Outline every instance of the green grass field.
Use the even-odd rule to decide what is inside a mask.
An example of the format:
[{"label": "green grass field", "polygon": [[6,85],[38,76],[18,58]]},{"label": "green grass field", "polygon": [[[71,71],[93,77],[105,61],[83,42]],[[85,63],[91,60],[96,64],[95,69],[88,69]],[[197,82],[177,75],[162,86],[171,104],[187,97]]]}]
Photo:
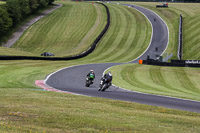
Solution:
[{"label": "green grass field", "polygon": [[[183,58],[186,59],[196,59],[200,60],[200,55],[199,51],[200,47],[200,40],[199,36],[200,32],[199,25],[200,27],[200,16],[198,15],[194,15],[194,16],[186,18],[184,18],[184,22],[188,22],[186,23],[184,23],[184,32],[183,37],[184,35],[183,44],[183,52],[184,50]],[[200,4],[199,5],[200,7]],[[189,33],[191,34],[188,34]]]},{"label": "green grass field", "polygon": [[77,54],[82,52],[86,50],[91,45],[94,40],[93,38],[97,37],[98,35],[104,27],[106,22],[105,20],[106,18],[105,9],[102,5],[98,4],[92,5],[92,3],[84,3],[66,2],[62,2],[63,6],[51,14],[39,21],[28,29],[23,35],[17,42],[13,47],[16,48],[33,53],[39,55],[46,51],[53,53],[57,56],[67,56]]},{"label": "green grass field", "polygon": [[[0,122],[0,132],[53,132],[88,132],[134,132],[157,133],[163,132],[186,133],[190,132],[197,133],[200,131],[200,114],[190,112],[168,109],[161,107],[157,107],[133,103],[81,96],[44,91],[33,84],[37,80],[45,79],[48,74],[62,68],[79,64],[109,62],[126,62],[132,60],[142,53],[148,46],[151,34],[151,29],[150,25],[143,15],[132,9],[117,5],[108,4],[111,14],[111,25],[108,31],[98,45],[94,52],[85,58],[73,61],[5,61],[0,61]],[[199,82],[200,73],[199,69],[189,68],[173,68],[149,66],[137,65],[127,65],[122,66],[117,66],[111,69],[114,75],[114,83],[119,82],[121,87],[127,87],[134,90],[163,95],[167,95],[192,99],[199,100],[198,95],[200,86]],[[34,51],[34,45],[30,44],[31,50],[28,52],[23,48],[25,43],[21,39],[23,38],[29,43],[24,36],[31,33],[35,36],[33,30],[34,29],[46,27],[54,27],[52,18],[56,17],[63,11],[69,15],[69,12],[76,12],[79,8],[85,11],[83,14],[89,11],[95,11],[86,17],[92,20],[91,24],[85,27],[81,27],[79,32],[73,32],[72,38],[67,38],[75,41],[71,47],[66,44],[65,48],[70,47],[78,54],[80,46],[88,47],[91,43],[84,43],[94,40],[85,38],[89,33],[93,35],[92,29],[100,30],[105,23],[105,11],[102,6],[92,7],[91,4],[59,1],[66,5],[32,26],[17,43],[16,49],[0,48],[0,51],[4,52],[8,51],[12,54],[37,54],[37,51]],[[59,32],[63,32],[63,27],[58,25],[57,29],[53,28],[50,30],[55,30],[57,34],[50,32],[50,36],[54,34],[56,41],[56,36],[64,41],[66,36],[59,37]],[[51,43],[51,38],[46,38],[41,35],[35,38],[40,39],[39,43],[47,42]],[[62,48],[56,47],[57,43],[53,48],[61,55],[66,54]],[[70,23],[75,23],[80,16],[71,16],[74,20]],[[97,20],[101,20],[101,27],[95,27]],[[42,49],[49,49],[43,44],[38,52],[42,52]],[[98,9],[101,18],[96,17]],[[84,32],[86,33],[82,36],[76,36]],[[172,82],[175,86],[167,84]],[[73,28],[68,25],[67,29]],[[61,22],[60,18],[56,18]]]},{"label": "green grass field", "polygon": [[4,88],[0,90],[1,109],[0,112],[0,132],[34,132],[43,133],[50,132],[54,133],[55,132],[59,133],[68,132],[85,132],[89,133],[96,132],[141,132],[150,133],[167,132],[178,133],[187,133],[189,132],[198,133],[200,129],[200,114],[188,112],[173,110],[160,107],[156,107],[126,102],[109,100],[105,99],[71,95],[59,93],[28,89],[16,88],[10,89]]},{"label": "green grass field", "polygon": [[[1,106],[0,115],[0,131],[3,132],[175,132],[173,133],[181,132],[198,132],[200,129],[200,117],[199,113],[194,113],[169,109],[133,103],[118,101],[74,95],[43,91],[34,85],[34,81],[38,79],[43,79],[50,73],[61,68],[84,63],[85,62],[65,61],[58,62],[44,61],[0,61],[0,87],[1,85],[0,94]],[[147,71],[146,66],[136,67],[136,69],[143,69]],[[157,68],[148,66],[153,71]],[[117,74],[113,71],[114,75],[114,79],[116,79]],[[193,72],[197,72],[194,69]]]},{"label": "green grass field", "polygon": [[175,60],[177,55],[178,35],[178,29],[179,19],[180,13],[183,17],[183,58],[186,59],[193,59],[200,60],[200,55],[198,51],[200,45],[199,44],[199,38],[198,34],[200,31],[200,29],[198,28],[200,20],[199,14],[200,8],[200,3],[169,3],[169,8],[156,8],[156,5],[162,4],[163,3],[155,2],[150,2],[152,3],[146,2],[132,2],[129,4],[134,4],[138,5],[143,6],[152,10],[162,17],[167,24],[169,28],[169,40],[170,38],[168,49],[165,51],[168,53],[173,53],[173,57]]},{"label": "green grass field", "polygon": [[[98,4],[94,6],[90,3],[84,3],[84,4],[69,2],[63,2],[64,7],[63,7],[47,17],[38,22],[34,25],[30,27],[13,47],[21,51],[25,51],[25,53],[18,53],[23,55],[29,52],[29,55],[38,55],[41,53],[46,51],[54,53],[57,56],[67,56],[76,54],[80,53],[84,51],[91,45],[94,40],[95,36],[98,35],[105,25],[106,15],[104,7]],[[93,54],[86,58],[93,62],[95,61],[118,62],[124,62],[133,60],[141,54],[149,44],[151,35],[151,27],[149,23],[144,16],[141,16],[141,14],[134,10],[120,6],[114,5],[108,5],[110,9],[111,17],[111,25],[108,31],[102,40],[98,45],[98,47]],[[78,21],[74,18],[78,18],[80,17],[74,14],[79,14],[83,10],[80,8],[84,8],[84,9],[89,11],[85,12],[87,17],[80,21]],[[54,17],[59,17],[60,12],[64,14],[68,17],[63,17],[59,19]],[[81,22],[85,20],[84,24],[89,22],[87,21],[91,21],[91,25],[83,26],[83,22]],[[65,12],[73,12],[69,17]],[[87,12],[93,13],[94,17],[91,17]],[[84,32],[83,36],[78,35]],[[86,16],[82,13],[81,13],[83,17]],[[71,26],[75,23],[79,24]],[[126,54],[127,52],[132,54]],[[91,8],[86,8],[87,6]],[[94,58],[98,56],[98,58]],[[107,59],[105,60],[105,56]],[[73,8],[69,7],[72,6]],[[110,58],[107,58],[109,56]]]},{"label": "green grass field", "polygon": [[96,50],[92,54],[87,57],[88,58],[92,61],[115,62],[125,62],[130,61],[134,59],[140,55],[148,46],[150,41],[151,33],[151,27],[149,23],[145,18],[145,17],[138,12],[129,8],[112,4],[108,5],[111,15],[111,25],[108,31],[98,46]]},{"label": "green grass field", "polygon": [[198,68],[187,68],[167,67],[153,66],[139,65],[133,64],[130,64],[126,65],[122,65],[113,67],[110,69],[115,77],[113,80],[113,84],[114,84],[123,88],[130,89],[130,90],[142,92],[147,93],[163,95],[177,97],[188,99],[191,99],[200,101],[200,81],[199,83],[200,77],[200,69]]}]

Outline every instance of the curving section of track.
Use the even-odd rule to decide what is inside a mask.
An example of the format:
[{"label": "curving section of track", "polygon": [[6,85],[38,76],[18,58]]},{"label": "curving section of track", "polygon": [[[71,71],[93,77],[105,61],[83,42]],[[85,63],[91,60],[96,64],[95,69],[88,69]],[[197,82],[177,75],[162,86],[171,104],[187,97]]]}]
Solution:
[{"label": "curving section of track", "polygon": [[147,58],[147,55],[150,55],[151,57],[151,58],[155,59],[157,58],[156,54],[157,55],[159,56],[163,54],[167,47],[169,38],[169,32],[168,28],[166,24],[162,19],[162,18],[150,10],[147,9],[142,7],[133,5],[125,4],[123,5],[131,7],[137,10],[143,14],[148,19],[151,24],[152,28],[152,34],[151,41],[148,48],[147,49],[141,56],[131,62],[132,63],[137,63],[139,59],[141,59],[143,60]]},{"label": "curving section of track", "polygon": [[[122,63],[103,63],[101,64],[89,64],[71,67],[60,70],[51,74],[46,78],[45,82],[47,85],[60,90],[74,93],[88,96],[99,97],[111,99],[127,101],[134,102],[151,105],[160,106],[177,109],[190,111],[195,112],[200,112],[200,102],[180,99],[162,96],[153,95],[135,92],[112,86],[104,92],[100,92],[96,90],[98,90],[99,83],[103,73],[107,68],[117,65],[124,64]],[[153,52],[157,55],[161,55],[167,47],[168,43],[169,34],[167,26],[163,20],[159,16],[153,12],[147,9],[138,6],[126,5],[136,9],[142,13],[147,17],[150,22],[152,26],[152,37],[149,46],[146,50],[141,56],[134,60],[129,63],[137,63],[139,59],[146,59],[147,55]],[[94,70],[96,74],[96,78],[93,85],[89,87],[85,87],[85,81],[86,75],[90,69]]]}]

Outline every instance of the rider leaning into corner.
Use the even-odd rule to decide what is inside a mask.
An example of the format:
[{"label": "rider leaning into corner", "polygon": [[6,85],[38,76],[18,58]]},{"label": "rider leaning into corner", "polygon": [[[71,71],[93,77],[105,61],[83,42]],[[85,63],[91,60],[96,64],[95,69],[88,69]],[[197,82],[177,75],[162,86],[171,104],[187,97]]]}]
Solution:
[{"label": "rider leaning into corner", "polygon": [[[101,79],[100,87],[98,91],[105,91],[105,89],[106,89],[110,86],[112,85],[112,75],[110,71],[108,73],[104,74],[104,75]],[[105,83],[107,83],[108,86],[106,88],[102,88]]]},{"label": "rider leaning into corner", "polygon": [[105,82],[109,84],[110,87],[112,84],[112,75],[110,71],[107,73],[103,75],[105,76],[103,76],[105,80]]}]

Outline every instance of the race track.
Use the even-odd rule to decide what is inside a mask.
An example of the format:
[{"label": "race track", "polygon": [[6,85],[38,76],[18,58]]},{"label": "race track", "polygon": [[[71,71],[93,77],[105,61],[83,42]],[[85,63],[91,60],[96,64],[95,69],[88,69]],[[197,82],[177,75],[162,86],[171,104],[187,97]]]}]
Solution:
[{"label": "race track", "polygon": [[[190,111],[195,112],[200,112],[200,102],[180,99],[154,95],[146,94],[135,92],[130,91],[113,86],[104,92],[98,92],[98,88],[103,72],[108,68],[112,66],[118,65],[123,63],[104,63],[100,64],[89,64],[71,67],[60,70],[51,74],[46,78],[45,82],[47,85],[60,90],[74,93],[88,96],[99,97],[111,99],[127,101],[134,102],[151,105],[160,106],[177,109]],[[147,17],[150,22],[152,26],[152,37],[149,46],[145,52],[139,57],[129,63],[137,63],[139,59],[146,59],[148,55],[152,54],[151,58],[156,58],[156,55],[161,55],[165,50],[168,44],[169,33],[167,26],[163,20],[159,16],[153,12],[147,9],[138,6],[126,5],[136,9],[142,13]],[[85,87],[85,81],[86,75],[91,68],[95,71],[96,77],[93,85],[89,87]]]}]

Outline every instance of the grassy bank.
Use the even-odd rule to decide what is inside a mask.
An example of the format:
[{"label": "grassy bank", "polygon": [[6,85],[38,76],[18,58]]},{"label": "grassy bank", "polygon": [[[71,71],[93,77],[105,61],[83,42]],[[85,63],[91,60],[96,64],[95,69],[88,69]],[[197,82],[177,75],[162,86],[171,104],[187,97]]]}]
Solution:
[{"label": "grassy bank", "polygon": [[91,45],[94,40],[102,30],[104,28],[106,21],[105,22],[106,16],[105,9],[102,5],[98,4],[86,3],[64,2],[60,2],[64,5],[52,13],[35,24],[29,28],[17,42],[14,47],[22,50],[34,53],[38,55],[46,51],[53,53],[57,56],[67,56],[77,54],[82,52],[86,50]]},{"label": "grassy bank", "polygon": [[[194,16],[186,18],[184,18],[183,22],[184,28],[183,39],[184,37],[183,42],[183,58],[186,59],[191,59],[189,60],[193,59],[200,60],[200,51],[199,53],[200,45],[200,39],[199,35],[200,31],[199,25],[200,27],[200,16],[198,15],[194,15]],[[200,4],[199,5],[200,7]]]},{"label": "grassy bank", "polygon": [[0,61],[0,70],[1,68],[0,77],[1,81],[0,82],[0,87],[3,88],[37,88],[34,83],[36,79],[45,79],[45,78],[48,74],[53,72],[60,68],[61,68],[69,66],[76,64],[72,62],[67,62],[67,63],[60,61],[62,62],[46,61]]},{"label": "grassy bank", "polygon": [[47,92],[38,90],[27,89],[17,88],[5,88],[0,90],[1,109],[0,112],[0,128],[1,132],[55,132],[59,133],[64,132],[130,132],[164,132],[185,133],[190,132],[197,133],[200,129],[200,115],[197,113],[190,113],[182,111],[173,110],[160,107],[155,107],[133,103],[109,100],[105,99],[80,96],[74,96],[74,95],[51,92]]},{"label": "grassy bank", "polygon": [[[67,56],[76,54],[80,53],[88,48],[93,42],[95,37],[100,33],[106,22],[106,14],[105,10],[103,6],[98,4],[93,5],[89,3],[61,2],[64,6],[62,7],[30,27],[17,42],[13,47],[17,50],[12,52],[8,52],[9,49],[0,49],[2,55],[39,55],[46,51],[54,53],[57,56]],[[151,27],[149,23],[143,15],[136,11],[127,7],[116,5],[108,5],[111,15],[111,24],[109,30],[100,42],[96,50],[87,59],[93,62],[95,61],[118,62],[125,62],[130,61],[134,59],[140,55],[147,47],[150,41],[151,33]],[[80,18],[84,16],[84,19]],[[88,26],[84,26],[85,23]]]},{"label": "grassy bank", "polygon": [[[38,79],[43,79],[50,73],[64,67],[86,63],[80,61],[76,62],[72,61],[55,62],[49,61],[0,61],[0,68],[1,69],[0,76],[0,108],[1,106],[0,115],[0,131],[3,132],[75,132],[149,132],[172,132],[176,133],[191,132],[199,132],[200,123],[200,117],[199,113],[194,113],[163,108],[144,105],[133,103],[118,101],[96,98],[51,92],[43,91],[34,85],[34,81]],[[135,70],[139,76],[141,71],[143,76],[139,78],[143,78],[147,75],[149,68],[154,74],[154,68],[136,65]],[[124,77],[124,75],[117,75],[118,73],[112,70],[114,77],[114,82],[116,81],[118,76]],[[166,68],[162,68],[172,76],[173,71]],[[122,67],[118,67],[123,69],[133,71],[129,68],[135,66],[128,66],[129,69]],[[195,86],[198,85],[198,78],[194,77],[192,78],[197,80]],[[156,81],[156,76],[160,75],[156,73],[153,79]],[[193,92],[185,89],[182,91],[193,93]],[[196,69],[192,71],[196,74]],[[153,86],[159,86],[154,83]],[[148,91],[152,91],[150,87]],[[152,86],[152,83],[147,85]],[[182,75],[180,71],[180,78]],[[119,82],[120,83],[126,84],[127,83]],[[164,89],[166,85],[161,88]],[[125,71],[124,74],[128,73]],[[139,82],[135,84],[140,84]]]},{"label": "grassy bank", "polygon": [[148,8],[152,10],[162,17],[167,24],[169,28],[169,45],[166,51],[166,53],[173,53],[173,57],[175,60],[177,55],[178,35],[178,29],[179,19],[180,13],[183,17],[183,55],[184,59],[195,59],[199,60],[200,58],[200,57],[199,53],[197,49],[198,49],[200,45],[199,42],[199,38],[198,34],[199,32],[199,28],[197,28],[199,25],[199,18],[200,4],[198,3],[169,3],[169,8],[156,8],[156,5],[162,4],[163,3],[155,2],[150,2],[152,3],[146,2],[129,2],[130,4],[134,4],[142,6]]},{"label": "grassy bank", "polygon": [[[111,12],[111,27],[99,44],[96,50],[92,54],[85,58],[73,61],[62,61],[58,62],[54,61],[0,61],[0,108],[0,132],[75,132],[146,132],[144,133],[153,132],[171,132],[178,133],[199,132],[200,128],[200,117],[199,113],[195,113],[175,110],[126,102],[97,98],[88,97],[44,91],[34,85],[35,80],[45,79],[48,74],[61,68],[81,64],[91,63],[128,61],[132,60],[145,50],[149,42],[151,33],[149,24],[143,15],[131,9],[116,5],[108,5]],[[135,65],[133,66],[120,66],[119,69],[114,67],[112,71],[114,75],[114,82],[119,79],[118,74],[124,78],[120,85],[126,85],[131,88],[132,87],[145,90],[145,86],[149,87],[149,93],[159,92],[163,88],[162,94],[170,94],[170,91],[181,97],[184,95],[193,99],[198,99],[199,77],[199,71],[195,69],[187,69],[165,68],[146,66]],[[124,77],[134,78],[138,81],[130,85],[132,80],[128,78],[129,84]],[[166,83],[179,82],[175,87],[171,86]],[[78,52],[77,48],[79,43],[73,43],[74,50]],[[58,36],[63,27],[58,25],[57,33]],[[51,40],[51,38],[44,39],[40,38],[41,42]],[[140,80],[149,82],[149,84],[138,82]],[[182,92],[178,93],[178,89],[182,90],[182,84],[184,87]],[[37,22],[32,28],[39,26]],[[133,72],[138,75],[128,75]],[[183,84],[180,79],[187,82]],[[81,6],[80,3],[77,3],[77,7]],[[189,74],[191,71],[194,77]],[[164,76],[160,73],[164,71]],[[56,46],[55,50],[60,48]],[[102,9],[102,13],[106,12]],[[62,36],[63,40],[66,36]],[[186,90],[189,86],[190,90]],[[174,88],[176,90],[169,90]],[[176,79],[177,76],[180,80]],[[123,73],[117,73],[123,71]],[[95,10],[96,8],[91,8]]]},{"label": "grassy bank", "polygon": [[191,99],[200,101],[199,92],[200,94],[200,82],[199,84],[200,76],[200,69],[196,68],[185,68],[169,67],[151,66],[141,65],[131,64],[127,64],[129,65],[124,65],[116,66],[110,69],[115,77],[113,81],[113,83],[120,87],[136,91],[147,93],[157,94],[182,98]]},{"label": "grassy bank", "polygon": [[111,25],[107,32],[101,41],[98,45],[94,52],[84,59],[85,60],[86,59],[92,62],[127,62],[132,60],[139,56],[148,46],[150,41],[151,33],[151,27],[148,21],[142,14],[134,10],[124,6],[122,6],[111,4],[106,4],[109,8],[111,16]]}]

